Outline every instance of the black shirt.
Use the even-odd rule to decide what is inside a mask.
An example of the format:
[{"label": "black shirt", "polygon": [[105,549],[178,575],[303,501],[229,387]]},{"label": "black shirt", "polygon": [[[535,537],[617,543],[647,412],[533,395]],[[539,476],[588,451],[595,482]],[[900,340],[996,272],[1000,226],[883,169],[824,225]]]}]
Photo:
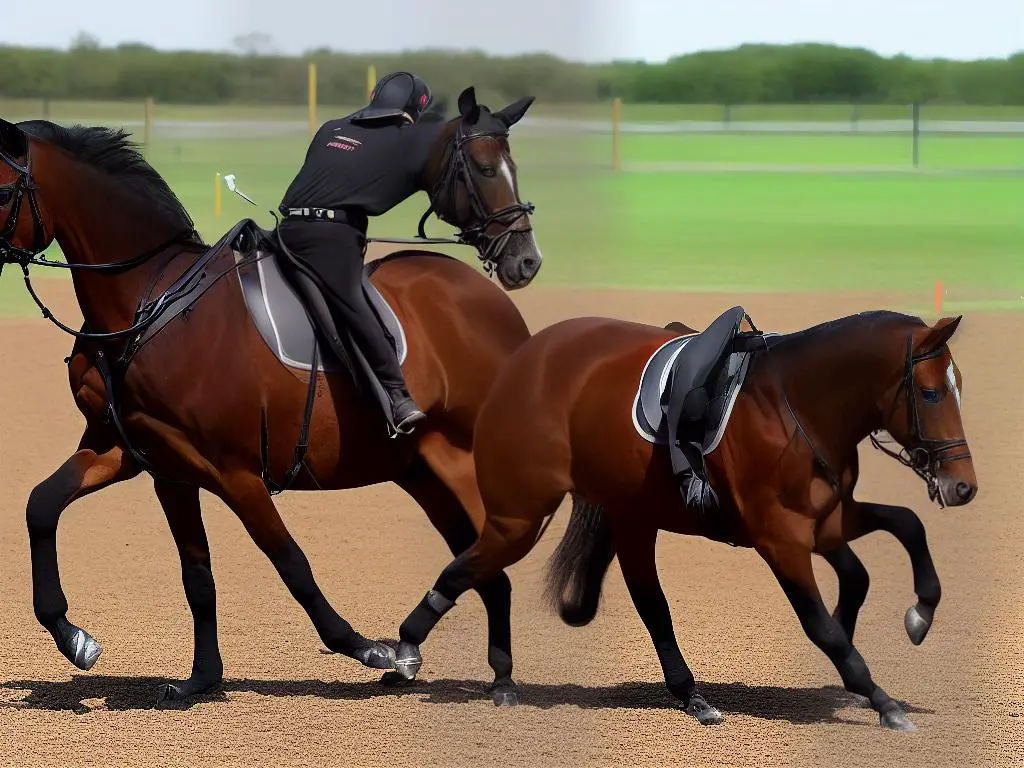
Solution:
[{"label": "black shirt", "polygon": [[314,207],[334,209],[356,209],[369,216],[381,215],[414,194],[419,188],[419,177],[426,164],[430,150],[445,125],[440,121],[411,124],[386,123],[377,125],[353,124],[349,117],[326,122],[317,132],[308,149],[304,163],[283,197],[281,208]]}]

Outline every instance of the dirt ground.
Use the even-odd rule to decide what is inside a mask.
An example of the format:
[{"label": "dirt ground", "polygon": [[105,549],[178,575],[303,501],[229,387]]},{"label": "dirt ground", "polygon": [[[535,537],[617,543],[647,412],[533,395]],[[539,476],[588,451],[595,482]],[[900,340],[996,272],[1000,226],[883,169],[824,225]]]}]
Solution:
[{"label": "dirt ground", "polygon": [[[231,513],[217,499],[203,495],[218,590],[220,634],[227,678],[223,693],[181,709],[155,709],[156,687],[164,679],[188,676],[193,634],[172,539],[146,476],[75,503],[62,520],[58,550],[72,620],[94,633],[106,650],[89,674],[71,668],[33,617],[24,506],[31,489],[74,451],[82,423],[68,392],[63,361],[72,344],[41,319],[3,322],[0,328],[0,420],[2,424],[0,539],[0,762],[4,765],[273,765],[386,766],[469,765],[1024,766],[1024,522],[1014,484],[1024,467],[1024,358],[1014,353],[1024,335],[1024,313],[967,316],[953,350],[964,375],[964,418],[980,482],[979,500],[962,510],[937,510],[914,475],[866,448],[861,497],[913,506],[924,518],[943,588],[943,602],[926,643],[916,649],[903,633],[902,614],[914,599],[908,558],[892,539],[878,533],[854,545],[873,577],[856,643],[880,685],[907,705],[920,733],[908,735],[882,731],[873,712],[843,690],[831,663],[807,640],[777,584],[756,554],[697,539],[663,536],[658,561],[681,647],[710,700],[725,712],[726,724],[706,729],[679,711],[664,687],[656,655],[613,564],[601,613],[586,629],[564,627],[539,601],[543,564],[565,527],[566,507],[533,553],[510,571],[514,586],[514,646],[522,706],[498,710],[487,697],[483,610],[475,595],[466,596],[425,645],[421,685],[396,692],[377,685],[377,675],[344,658],[322,654],[313,627]],[[352,491],[285,495],[277,501],[329,599],[364,635],[390,636],[450,558],[420,509],[394,485]],[[899,306],[899,296],[728,296],[529,289],[514,297],[534,330],[571,315],[600,314],[663,324],[671,320],[703,325],[726,306],[743,302],[761,328],[785,331],[861,309]],[[65,320],[79,317],[68,285],[43,282],[44,292]],[[817,567],[828,602],[835,600],[835,578],[827,567]]]}]

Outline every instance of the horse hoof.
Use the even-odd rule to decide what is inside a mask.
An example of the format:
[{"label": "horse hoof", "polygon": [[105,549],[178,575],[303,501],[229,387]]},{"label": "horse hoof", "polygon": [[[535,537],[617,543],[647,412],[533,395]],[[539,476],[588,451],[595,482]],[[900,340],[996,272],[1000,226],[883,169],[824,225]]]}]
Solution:
[{"label": "horse hoof", "polygon": [[387,645],[382,643],[373,643],[368,646],[358,651],[353,655],[360,663],[369,668],[375,669],[390,670],[395,669],[396,655],[394,649]]},{"label": "horse hoof", "polygon": [[513,707],[519,705],[519,699],[515,687],[511,685],[503,685],[495,687],[492,691],[492,699],[495,706],[500,707]]},{"label": "horse hoof", "polygon": [[157,706],[169,702],[183,701],[186,697],[184,692],[176,685],[171,683],[167,683],[159,686],[157,694]]},{"label": "horse hoof", "polygon": [[718,724],[724,721],[724,717],[720,711],[708,704],[706,700],[699,694],[691,694],[690,700],[685,709],[686,712],[692,716],[702,725],[711,725]]},{"label": "horse hoof", "polygon": [[403,678],[408,681],[414,680],[422,664],[422,658],[418,646],[402,641],[398,645],[394,667]]},{"label": "horse hoof", "polygon": [[920,645],[928,634],[932,623],[933,615],[933,609],[918,603],[907,610],[904,620],[905,629],[911,641],[915,645]]},{"label": "horse hoof", "polygon": [[95,664],[102,652],[102,647],[88,632],[78,628],[72,641],[71,660],[76,667],[84,671],[90,670]]},{"label": "horse hoof", "polygon": [[885,728],[897,731],[906,732],[915,732],[918,730],[903,711],[901,708],[897,707],[892,709],[885,711],[880,714],[880,724]]},{"label": "horse hoof", "polygon": [[407,679],[403,674],[395,670],[390,670],[383,674],[380,681],[382,685],[390,687],[400,687],[414,683],[416,681]]}]

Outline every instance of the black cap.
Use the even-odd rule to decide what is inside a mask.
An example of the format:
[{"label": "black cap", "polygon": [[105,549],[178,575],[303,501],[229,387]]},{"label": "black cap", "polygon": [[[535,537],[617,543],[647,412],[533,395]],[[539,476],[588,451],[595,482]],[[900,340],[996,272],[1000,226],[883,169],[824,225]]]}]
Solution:
[{"label": "black cap", "polygon": [[388,74],[379,80],[370,96],[370,103],[351,118],[353,122],[371,122],[398,118],[415,123],[432,103],[432,94],[426,83],[414,74],[400,71]]}]

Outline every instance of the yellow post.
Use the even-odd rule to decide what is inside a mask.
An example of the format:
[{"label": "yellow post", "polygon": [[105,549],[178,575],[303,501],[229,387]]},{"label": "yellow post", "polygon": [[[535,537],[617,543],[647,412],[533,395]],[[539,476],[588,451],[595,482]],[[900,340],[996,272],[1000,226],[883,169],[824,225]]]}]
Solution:
[{"label": "yellow post", "polygon": [[316,66],[315,62],[310,62],[308,68],[308,116],[310,136],[315,135],[317,128],[317,79]]},{"label": "yellow post", "polygon": [[214,218],[220,220],[222,212],[222,199],[221,174],[217,173],[215,177],[214,209]]},{"label": "yellow post", "polygon": [[372,92],[376,84],[377,80],[376,70],[374,64],[369,64],[367,71],[367,93],[368,97]]},{"label": "yellow post", "polygon": [[615,97],[612,104],[612,135],[613,171],[621,171],[621,137],[620,133],[621,113],[621,98]]},{"label": "yellow post", "polygon": [[148,146],[152,135],[152,127],[153,115],[155,108],[154,100],[148,97],[145,102],[144,110],[143,144]]}]

